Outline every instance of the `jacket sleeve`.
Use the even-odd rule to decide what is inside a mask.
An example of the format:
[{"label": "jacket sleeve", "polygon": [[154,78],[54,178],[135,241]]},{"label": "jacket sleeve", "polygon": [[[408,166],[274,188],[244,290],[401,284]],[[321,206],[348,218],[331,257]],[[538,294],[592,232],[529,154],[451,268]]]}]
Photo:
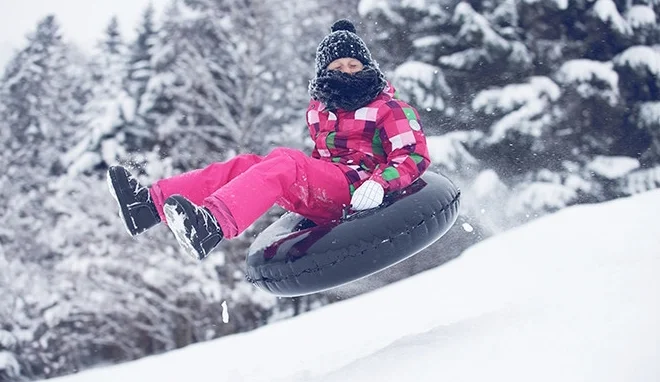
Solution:
[{"label": "jacket sleeve", "polygon": [[387,159],[387,164],[376,169],[370,178],[383,186],[386,191],[395,191],[406,187],[423,174],[430,164],[430,158],[426,140],[417,110],[404,102],[399,100],[391,100],[379,108],[377,120],[377,125],[380,131],[380,138],[384,153]]},{"label": "jacket sleeve", "polygon": [[315,143],[311,153],[310,154],[311,157],[316,159],[320,159],[321,157],[319,152],[316,146],[316,144]]}]

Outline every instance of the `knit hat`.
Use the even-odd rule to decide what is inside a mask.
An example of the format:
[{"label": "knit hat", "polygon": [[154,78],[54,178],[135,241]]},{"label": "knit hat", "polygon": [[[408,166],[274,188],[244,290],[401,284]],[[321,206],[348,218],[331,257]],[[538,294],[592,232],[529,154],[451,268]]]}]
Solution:
[{"label": "knit hat", "polygon": [[333,61],[339,58],[354,58],[362,62],[365,66],[369,65],[373,66],[374,62],[370,52],[363,40],[356,34],[356,29],[354,25],[350,20],[344,19],[339,19],[331,26],[331,33],[324,38],[320,43],[317,48],[315,64],[317,76]]}]

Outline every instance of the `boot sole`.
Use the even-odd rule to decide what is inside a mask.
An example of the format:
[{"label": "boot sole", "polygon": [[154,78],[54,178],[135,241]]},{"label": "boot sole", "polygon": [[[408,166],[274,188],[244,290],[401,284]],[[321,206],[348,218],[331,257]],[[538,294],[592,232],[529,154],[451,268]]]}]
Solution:
[{"label": "boot sole", "polygon": [[[174,198],[169,198],[163,207],[168,227],[172,231],[181,248],[184,250],[187,255],[196,260],[203,260],[207,255],[196,249],[191,239],[186,234],[186,228],[183,222],[191,216],[190,211],[186,211],[186,208]],[[192,234],[196,235],[196,233],[190,233]]]},{"label": "boot sole", "polygon": [[116,172],[116,168],[112,167],[108,170],[106,179],[108,184],[108,187],[119,208],[120,213],[119,214],[122,219],[125,228],[131,236],[135,236],[139,233],[135,227],[135,224],[130,217],[127,200],[124,194],[125,190],[130,190],[130,186],[127,179],[123,176],[117,176]]}]

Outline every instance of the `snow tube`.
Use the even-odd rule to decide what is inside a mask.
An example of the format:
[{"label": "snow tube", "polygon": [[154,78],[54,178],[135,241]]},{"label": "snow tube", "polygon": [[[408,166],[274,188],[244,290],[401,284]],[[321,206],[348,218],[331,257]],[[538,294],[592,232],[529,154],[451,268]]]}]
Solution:
[{"label": "snow tube", "polygon": [[246,278],[259,288],[278,296],[293,297],[324,291],[365,277],[395,264],[417,253],[443,236],[455,222],[458,215],[460,192],[445,176],[427,172],[407,188],[387,195],[382,205],[374,209],[353,213],[337,221],[324,225],[317,225],[300,215],[288,212],[264,230],[255,240],[249,249],[246,261]]}]

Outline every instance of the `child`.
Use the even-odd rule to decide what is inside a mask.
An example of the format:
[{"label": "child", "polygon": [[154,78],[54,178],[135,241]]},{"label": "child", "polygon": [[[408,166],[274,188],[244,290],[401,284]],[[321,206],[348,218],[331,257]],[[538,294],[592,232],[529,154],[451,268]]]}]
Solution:
[{"label": "child", "polygon": [[349,20],[338,20],[317,48],[315,65],[316,76],[309,84],[311,99],[306,115],[309,131],[315,145],[311,157],[291,148],[277,148],[267,155],[243,154],[226,161],[155,182],[150,188],[144,187],[122,166],[112,166],[107,173],[110,188],[120,208],[120,213],[130,234],[136,235],[165,220],[180,244],[192,257],[202,260],[224,239],[236,237],[276,203],[286,209],[300,214],[320,225],[340,218],[345,207],[350,206],[354,210],[370,209],[380,205],[386,192],[402,189],[418,178],[430,164],[426,141],[417,111],[409,105],[394,98],[394,89],[386,80],[362,39],[357,34],[354,26]]}]

